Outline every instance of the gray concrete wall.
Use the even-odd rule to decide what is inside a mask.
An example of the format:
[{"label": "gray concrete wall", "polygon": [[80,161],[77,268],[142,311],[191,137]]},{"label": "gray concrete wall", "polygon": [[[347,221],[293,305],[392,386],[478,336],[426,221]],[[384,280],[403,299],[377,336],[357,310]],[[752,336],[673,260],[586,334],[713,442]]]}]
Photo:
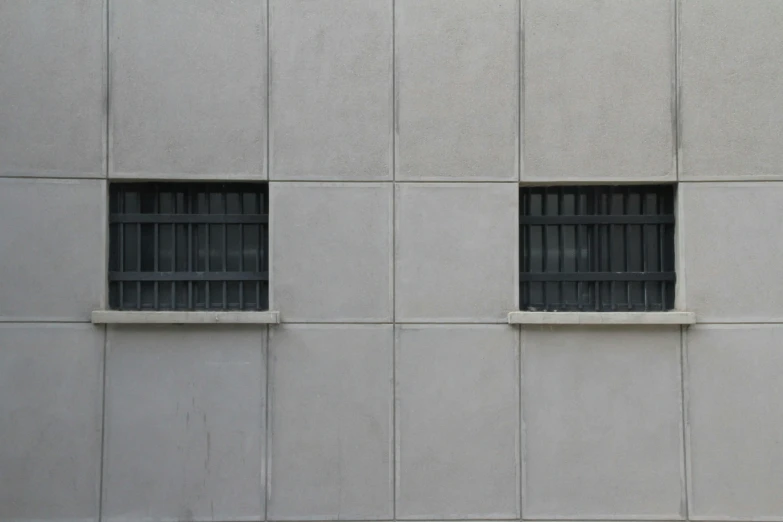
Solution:
[{"label": "gray concrete wall", "polygon": [[[783,276],[783,0],[0,0],[0,521],[327,520],[783,520]],[[105,306],[106,183],[128,179],[269,179],[271,190],[272,308],[282,311],[280,326],[92,326],[89,313]],[[679,294],[682,306],[699,314],[694,327],[511,327],[503,321],[518,305],[517,197],[519,182],[678,182]]]}]

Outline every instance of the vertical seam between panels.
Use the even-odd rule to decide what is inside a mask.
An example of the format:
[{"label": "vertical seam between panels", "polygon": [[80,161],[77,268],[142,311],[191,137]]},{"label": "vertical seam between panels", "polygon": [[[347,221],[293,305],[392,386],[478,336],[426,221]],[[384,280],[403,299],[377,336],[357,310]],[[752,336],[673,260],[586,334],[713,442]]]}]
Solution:
[{"label": "vertical seam between panels", "polygon": [[104,325],[103,329],[103,339],[101,387],[101,430],[100,439],[101,443],[100,448],[98,504],[98,521],[103,520],[104,488],[105,462],[106,430],[105,426],[106,412],[106,373],[108,344],[108,325]]},{"label": "vertical seam between panels", "polygon": [[[271,92],[272,88],[271,45],[271,0],[266,0],[261,12],[265,14],[266,64],[265,107],[266,145],[265,163],[267,190],[267,201],[266,210],[269,217],[267,223],[266,245],[258,245],[266,249],[267,273],[267,310],[272,308],[274,299],[272,270],[273,262],[271,249],[274,219],[272,212],[271,167]],[[263,520],[268,520],[268,515],[271,492],[271,426],[270,372],[271,360],[270,342],[271,338],[271,328],[267,326],[264,333],[266,340],[263,354],[264,368],[264,399],[263,403],[264,441],[261,458],[262,462],[261,472],[264,483],[262,490],[263,514]]]},{"label": "vertical seam between panels", "polygon": [[681,470],[683,482],[682,486],[681,495],[682,502],[681,513],[683,519],[688,520],[690,516],[690,493],[689,480],[690,468],[689,464],[688,431],[688,420],[687,409],[688,405],[686,380],[687,376],[687,362],[686,345],[687,333],[686,326],[680,326],[680,345],[681,398],[681,416],[682,455]]},{"label": "vertical seam between panels", "polygon": [[681,161],[681,124],[680,115],[681,97],[680,74],[680,36],[679,32],[680,24],[680,17],[679,0],[671,0],[673,11],[673,48],[672,111],[673,150],[674,156],[675,180],[679,181],[680,177]]},{"label": "vertical seam between panels", "polygon": [[396,24],[396,0],[391,0],[391,110],[391,133],[392,147],[391,162],[392,178],[391,187],[392,191],[391,198],[391,289],[392,296],[391,303],[392,336],[391,385],[392,400],[391,431],[391,470],[392,486],[391,490],[392,518],[397,519],[398,463],[398,453],[397,414],[396,410],[397,402],[396,362],[397,354],[397,329],[396,322],[397,318],[396,303],[396,274],[397,252],[396,230],[397,226],[396,217],[397,191],[396,181],[397,151],[398,142],[397,129],[398,116],[397,87]]},{"label": "vertical seam between panels", "polygon": [[[104,61],[105,70],[104,79],[104,98],[105,116],[102,140],[103,144],[103,158],[104,184],[105,190],[102,195],[104,199],[103,226],[104,239],[103,248],[103,269],[100,274],[103,279],[103,293],[102,297],[104,308],[109,308],[108,260],[109,230],[108,222],[109,202],[109,180],[111,139],[111,106],[110,102],[111,84],[110,68],[111,64],[110,37],[110,0],[104,0],[103,5],[103,35],[105,39],[103,51],[105,52]],[[101,407],[100,411],[101,419],[98,488],[98,507],[97,520],[103,520],[106,431],[106,373],[108,349],[108,324],[102,328],[103,338],[103,345],[101,367]]]},{"label": "vertical seam between panels", "polygon": [[516,66],[518,67],[518,149],[517,147],[519,157],[517,162],[518,174],[517,181],[522,182],[525,165],[524,157],[524,120],[525,88],[525,48],[524,11],[527,0],[519,0],[518,7],[518,25],[517,30],[518,38],[517,53],[518,53]]},{"label": "vertical seam between panels", "polygon": [[265,341],[265,346],[262,353],[263,357],[264,365],[263,369],[265,378],[264,387],[263,415],[264,429],[264,445],[262,453],[262,475],[264,482],[264,487],[262,488],[263,502],[263,519],[268,521],[268,508],[271,490],[270,486],[271,476],[270,426],[271,422],[270,377],[270,372],[271,358],[270,343],[271,335],[269,326],[266,326],[264,334]]}]

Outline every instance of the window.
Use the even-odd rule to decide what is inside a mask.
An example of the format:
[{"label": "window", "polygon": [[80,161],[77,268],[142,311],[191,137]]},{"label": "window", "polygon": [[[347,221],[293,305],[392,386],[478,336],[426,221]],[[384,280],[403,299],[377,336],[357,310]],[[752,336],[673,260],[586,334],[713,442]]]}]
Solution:
[{"label": "window", "polygon": [[674,185],[640,186],[522,187],[520,193],[520,271],[520,309],[526,311],[664,311],[673,309],[675,281],[674,260]]},{"label": "window", "polygon": [[266,184],[236,183],[112,183],[110,187],[109,304],[114,310],[266,310],[268,306],[268,198]]}]

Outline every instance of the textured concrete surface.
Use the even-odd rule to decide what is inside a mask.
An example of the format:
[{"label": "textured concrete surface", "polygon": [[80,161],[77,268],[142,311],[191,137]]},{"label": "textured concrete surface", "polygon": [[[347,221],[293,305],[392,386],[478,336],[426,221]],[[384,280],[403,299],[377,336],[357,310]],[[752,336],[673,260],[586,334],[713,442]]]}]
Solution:
[{"label": "textured concrete surface", "polygon": [[410,181],[433,180],[517,180],[518,134],[518,2],[511,0],[397,0],[395,16],[396,142],[396,179]]},{"label": "textured concrete surface", "polygon": [[524,169],[521,180],[528,181],[671,181],[675,179],[673,104],[674,88],[674,2],[655,0],[526,0],[524,16]]},{"label": "textured concrete surface", "polygon": [[713,519],[731,517],[735,519],[779,519],[783,510],[783,477],[779,472],[783,464],[783,455],[778,449],[781,443],[783,408],[779,398],[783,392],[783,382],[780,377],[783,367],[783,326],[779,325],[705,325],[689,329],[686,338],[687,363],[685,377],[686,381],[691,503],[690,512],[695,517]]},{"label": "textured concrete surface", "polygon": [[694,311],[702,322],[783,322],[783,279],[773,275],[780,272],[780,261],[783,256],[783,222],[779,216],[783,207],[783,183],[776,182],[758,183],[716,183],[683,184],[680,190],[681,206],[680,227],[683,267],[681,278],[688,308]]},{"label": "textured concrete surface", "polygon": [[[783,303],[780,273],[781,243],[783,0],[0,0],[0,522],[74,522],[103,521],[446,520],[676,520],[781,522],[779,350]],[[106,305],[106,171],[111,179],[267,180],[270,188],[270,299],[281,325],[92,325],[91,312]],[[677,182],[677,307],[696,314],[697,325],[508,325],[508,314],[518,311],[518,183]]]},{"label": "textured concrete surface", "polygon": [[96,180],[6,179],[0,177],[0,320],[71,320],[88,321],[92,310],[103,307],[106,269],[105,262],[105,182]]},{"label": "textured concrete surface", "polygon": [[695,314],[691,312],[673,311],[663,312],[538,312],[517,311],[508,313],[508,324],[535,325],[551,324],[570,325],[684,325],[694,324],[696,320]]},{"label": "textured concrete surface", "polygon": [[113,326],[108,329],[105,387],[106,392],[103,476],[103,520],[256,520],[263,516],[265,424],[266,326],[186,327],[156,326]]},{"label": "textured concrete surface", "polygon": [[270,179],[329,180],[383,180],[392,178],[392,0],[270,0]]},{"label": "textured concrete surface", "polygon": [[524,433],[524,517],[540,519],[563,517],[575,519],[600,519],[612,517],[635,519],[677,519],[683,517],[684,479],[681,466],[683,442],[679,328],[675,326],[651,327],[616,326],[597,328],[554,328],[532,327],[522,333],[522,410]]},{"label": "textured concrete surface", "polygon": [[275,520],[384,520],[393,518],[392,408],[393,404],[393,331],[391,325],[293,325],[275,329],[270,335],[270,421],[269,462],[270,478],[268,518]]},{"label": "textured concrete surface", "polygon": [[783,65],[783,8],[778,0],[746,0],[742,2],[703,0],[680,0],[680,19],[681,161],[680,180],[728,179],[783,179],[783,149],[779,138],[783,132],[783,76],[779,73]]},{"label": "textured concrete surface", "polygon": [[113,310],[94,310],[91,315],[91,321],[95,324],[279,324],[279,312],[273,311],[135,311]]},{"label": "textured concrete surface", "polygon": [[505,325],[454,325],[414,326],[397,326],[396,335],[396,377],[397,519],[453,519],[514,518],[519,516],[519,413],[518,332]]},{"label": "textured concrete surface", "polygon": [[286,321],[358,322],[367,321],[390,321],[392,312],[392,202],[393,188],[391,184],[345,183],[282,183],[271,187],[272,222],[271,247],[272,284],[271,307],[280,311]]},{"label": "textured concrete surface", "polygon": [[89,324],[43,325],[29,324],[0,324],[0,458],[0,521],[25,520],[98,520],[101,455],[102,387],[104,335],[102,329],[95,329]]},{"label": "textured concrete surface", "polygon": [[92,177],[104,177],[106,126],[105,94],[106,46],[104,33],[105,21],[105,0],[75,0],[64,2],[53,2],[49,0],[3,0],[0,4],[0,176]]},{"label": "textured concrete surface", "polygon": [[137,174],[153,177],[165,174],[185,177],[215,175],[255,178],[265,177],[266,135],[266,8],[264,0],[233,0],[229,2],[216,2],[212,0],[138,0],[113,2],[110,9],[111,137],[110,176]]},{"label": "textured concrete surface", "polygon": [[396,319],[400,321],[445,322],[506,322],[508,312],[519,307],[516,300],[518,272],[517,250],[518,188],[516,184],[423,184],[404,183],[396,185],[395,262],[396,267],[395,288]]}]

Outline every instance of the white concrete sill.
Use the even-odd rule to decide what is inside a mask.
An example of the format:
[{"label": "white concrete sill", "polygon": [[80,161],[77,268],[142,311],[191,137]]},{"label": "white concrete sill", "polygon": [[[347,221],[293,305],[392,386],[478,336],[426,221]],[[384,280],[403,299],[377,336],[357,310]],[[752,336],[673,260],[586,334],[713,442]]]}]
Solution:
[{"label": "white concrete sill", "polygon": [[91,318],[93,324],[279,324],[279,312],[274,311],[140,311],[97,310],[92,312]]},{"label": "white concrete sill", "polygon": [[556,325],[690,325],[695,323],[695,314],[691,312],[680,311],[660,312],[537,312],[515,311],[508,314],[508,323],[514,325],[543,325],[547,324]]}]

